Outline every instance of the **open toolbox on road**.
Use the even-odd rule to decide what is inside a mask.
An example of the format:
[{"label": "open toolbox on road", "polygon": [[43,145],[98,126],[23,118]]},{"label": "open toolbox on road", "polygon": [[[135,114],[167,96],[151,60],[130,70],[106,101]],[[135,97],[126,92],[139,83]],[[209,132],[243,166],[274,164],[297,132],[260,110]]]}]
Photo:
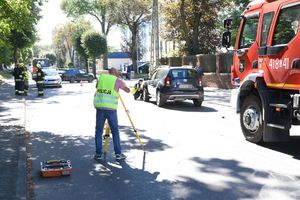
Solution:
[{"label": "open toolbox on road", "polygon": [[72,173],[72,168],[71,161],[69,160],[49,160],[47,161],[41,162],[41,173],[42,177],[49,177],[66,176],[70,176]]}]

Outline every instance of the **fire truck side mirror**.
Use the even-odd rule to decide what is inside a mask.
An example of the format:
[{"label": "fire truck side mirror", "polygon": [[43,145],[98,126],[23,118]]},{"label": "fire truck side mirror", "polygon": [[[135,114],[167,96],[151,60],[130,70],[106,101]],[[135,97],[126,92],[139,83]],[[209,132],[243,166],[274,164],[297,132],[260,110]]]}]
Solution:
[{"label": "fire truck side mirror", "polygon": [[232,19],[230,18],[226,19],[224,21],[224,28],[229,29],[231,29],[232,25]]},{"label": "fire truck side mirror", "polygon": [[222,38],[222,46],[227,47],[225,48],[229,48],[231,44],[231,32],[227,31],[228,32],[224,32]]}]

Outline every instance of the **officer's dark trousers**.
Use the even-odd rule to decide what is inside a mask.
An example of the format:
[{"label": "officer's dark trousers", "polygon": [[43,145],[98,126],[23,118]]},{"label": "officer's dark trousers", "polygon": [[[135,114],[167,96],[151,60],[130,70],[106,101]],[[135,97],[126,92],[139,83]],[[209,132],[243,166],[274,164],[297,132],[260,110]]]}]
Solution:
[{"label": "officer's dark trousers", "polygon": [[24,94],[27,95],[29,90],[29,81],[27,80],[25,81],[24,82]]},{"label": "officer's dark trousers", "polygon": [[15,83],[15,94],[18,95],[23,95],[24,93],[24,81],[20,80],[16,80]]},{"label": "officer's dark trousers", "polygon": [[39,96],[43,96],[44,94],[43,87],[43,83],[37,83],[38,95]]}]

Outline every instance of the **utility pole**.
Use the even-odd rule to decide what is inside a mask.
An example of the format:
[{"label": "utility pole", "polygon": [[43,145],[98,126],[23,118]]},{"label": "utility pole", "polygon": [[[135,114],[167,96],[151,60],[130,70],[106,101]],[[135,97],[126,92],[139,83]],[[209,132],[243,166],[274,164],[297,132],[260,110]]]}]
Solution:
[{"label": "utility pole", "polygon": [[152,20],[151,39],[151,49],[150,68],[150,73],[151,75],[154,71],[154,70],[158,68],[159,64],[159,29],[158,10],[158,0],[153,0],[152,13]]}]

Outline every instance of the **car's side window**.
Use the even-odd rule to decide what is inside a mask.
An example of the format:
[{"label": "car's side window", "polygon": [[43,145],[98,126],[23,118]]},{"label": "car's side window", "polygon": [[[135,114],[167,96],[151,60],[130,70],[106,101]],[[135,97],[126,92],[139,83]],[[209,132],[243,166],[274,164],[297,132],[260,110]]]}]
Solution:
[{"label": "car's side window", "polygon": [[275,29],[274,34],[272,45],[276,45],[285,44],[289,43],[296,35],[298,31],[299,24],[300,10],[300,5],[299,5],[291,7],[283,8],[280,13],[279,16]]}]

